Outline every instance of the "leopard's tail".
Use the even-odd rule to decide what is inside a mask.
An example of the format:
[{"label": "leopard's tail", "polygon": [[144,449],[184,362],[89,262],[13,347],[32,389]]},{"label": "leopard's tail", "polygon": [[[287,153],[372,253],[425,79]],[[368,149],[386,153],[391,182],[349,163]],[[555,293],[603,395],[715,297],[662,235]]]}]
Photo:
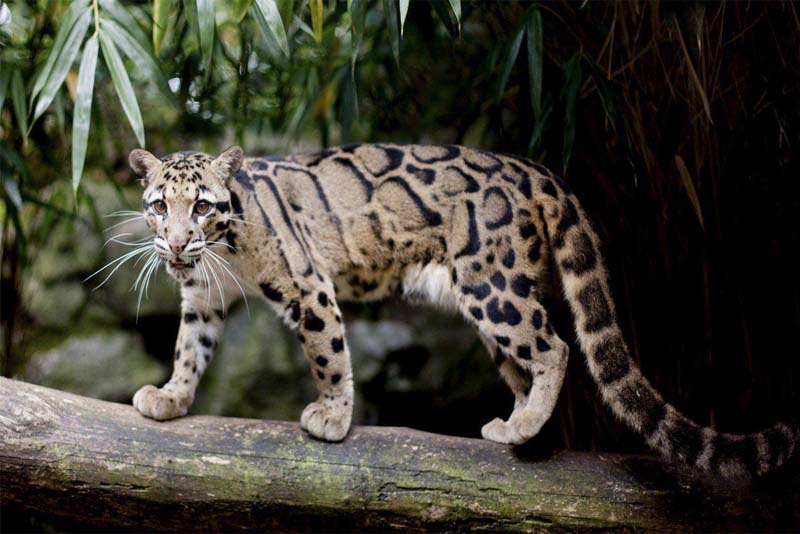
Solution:
[{"label": "leopard's tail", "polygon": [[599,240],[585,214],[565,184],[554,177],[544,178],[540,184],[540,212],[547,230],[556,270],[560,276],[567,301],[574,315],[579,344],[586,355],[590,373],[598,385],[603,398],[617,416],[645,437],[648,444],[667,458],[677,460],[705,471],[715,472],[728,476],[757,476],[773,470],[785,463],[798,447],[800,431],[795,423],[780,423],[760,432],[740,435],[721,433],[695,423],[666,402],[643,375],[631,357],[617,321],[607,275],[600,253]]}]

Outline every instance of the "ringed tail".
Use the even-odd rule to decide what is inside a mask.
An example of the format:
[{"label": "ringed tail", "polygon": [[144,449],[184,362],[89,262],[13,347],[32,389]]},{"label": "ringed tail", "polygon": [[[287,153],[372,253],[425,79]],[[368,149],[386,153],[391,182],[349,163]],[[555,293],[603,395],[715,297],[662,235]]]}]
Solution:
[{"label": "ringed tail", "polygon": [[540,183],[538,203],[549,239],[556,271],[561,279],[565,296],[574,316],[578,342],[587,359],[589,371],[597,384],[604,400],[618,417],[643,436],[649,445],[668,459],[678,461],[706,472],[718,473],[729,477],[758,476],[774,470],[788,461],[796,449],[800,438],[800,429],[793,423],[779,423],[765,430],[749,434],[728,434],[698,425],[665,401],[644,376],[632,358],[617,321],[607,273],[600,254],[600,242],[587,217],[566,184],[557,178],[544,176]]}]

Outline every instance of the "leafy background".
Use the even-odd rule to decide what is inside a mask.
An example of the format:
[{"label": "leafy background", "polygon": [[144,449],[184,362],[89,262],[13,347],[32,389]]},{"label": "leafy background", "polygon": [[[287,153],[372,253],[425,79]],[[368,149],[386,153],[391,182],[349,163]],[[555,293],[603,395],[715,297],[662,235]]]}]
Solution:
[{"label": "leafy background", "polygon": [[[126,166],[127,152],[140,145],[159,155],[186,148],[217,152],[236,142],[252,155],[292,152],[353,141],[445,142],[528,155],[563,175],[580,197],[601,233],[624,328],[638,362],[664,395],[697,420],[730,431],[752,431],[797,406],[798,351],[794,342],[800,323],[797,264],[800,194],[796,153],[800,138],[800,20],[794,3],[529,2],[256,0],[42,1],[0,3],[0,175],[2,179],[2,373],[123,402],[143,383],[164,379],[177,326],[176,288],[162,276],[136,318],[133,271],[125,268],[98,292],[81,280],[122,251],[104,230],[117,221],[103,216],[118,209],[137,209],[139,190]],[[404,425],[463,435],[477,435],[481,423],[510,410],[510,399],[478,342],[458,319],[392,304],[348,307],[349,335],[360,385],[358,422]],[[297,346],[262,307],[255,303],[251,320],[240,309],[230,320],[220,352],[206,377],[194,412],[295,419],[314,391]],[[555,416],[530,447],[641,451],[641,440],[620,426],[602,405],[576,349]],[[561,336],[573,340],[569,315],[562,304],[552,303]]]}]

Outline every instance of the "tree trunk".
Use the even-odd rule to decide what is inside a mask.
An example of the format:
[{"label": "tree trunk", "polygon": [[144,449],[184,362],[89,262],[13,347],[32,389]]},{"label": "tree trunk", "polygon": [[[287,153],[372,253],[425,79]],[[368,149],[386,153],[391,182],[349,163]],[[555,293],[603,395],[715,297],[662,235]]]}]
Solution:
[{"label": "tree trunk", "polygon": [[707,530],[751,529],[760,530],[800,528],[800,480],[795,473],[776,482],[747,485],[701,479],[651,457],[565,452],[545,460],[524,460],[512,448],[479,440],[436,435],[403,428],[356,427],[343,443],[333,444],[313,440],[293,423],[197,416],[161,423],[143,418],[132,407],[95,400],[0,377],[0,472],[4,513],[24,508],[63,524],[117,528],[188,530],[430,529],[506,531],[584,529]]}]

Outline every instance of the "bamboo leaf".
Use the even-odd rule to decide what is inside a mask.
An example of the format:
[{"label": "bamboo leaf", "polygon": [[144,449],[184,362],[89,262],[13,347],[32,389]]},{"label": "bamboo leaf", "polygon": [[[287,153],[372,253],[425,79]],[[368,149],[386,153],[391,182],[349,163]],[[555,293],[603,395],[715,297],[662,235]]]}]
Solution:
[{"label": "bamboo leaf", "polygon": [[11,69],[0,69],[0,113],[2,110],[10,82],[11,75],[12,73]]},{"label": "bamboo leaf", "polygon": [[99,0],[99,4],[102,9],[101,12],[105,11],[122,27],[126,29],[142,47],[146,47],[150,42],[147,33],[143,30],[138,22],[124,6],[117,0]]},{"label": "bamboo leaf", "polygon": [[274,40],[280,49],[287,58],[290,54],[288,41],[284,25],[277,5],[275,0],[255,0],[251,10],[261,31],[265,38]]},{"label": "bamboo leaf", "polygon": [[85,35],[92,18],[92,11],[85,11],[79,18],[72,28],[62,47],[54,64],[53,69],[45,84],[37,101],[33,118],[34,123],[49,106],[59,88],[60,88],[80,49],[80,45]]},{"label": "bamboo leaf", "polygon": [[153,49],[156,55],[160,52],[161,45],[167,29],[169,20],[169,15],[173,7],[174,0],[154,0],[153,7],[153,33],[152,35]]},{"label": "bamboo leaf", "polygon": [[318,44],[321,43],[323,28],[323,4],[322,0],[309,0],[309,4],[311,15],[312,26],[315,39]]},{"label": "bamboo leaf", "polygon": [[351,64],[353,68],[356,62],[363,38],[366,19],[366,14],[367,0],[352,0],[349,7],[351,17],[352,45]]},{"label": "bamboo leaf", "polygon": [[18,211],[22,206],[22,198],[17,184],[11,175],[6,172],[3,172],[2,180],[6,194]]},{"label": "bamboo leaf", "polygon": [[676,154],[674,159],[682,182],[687,191],[690,201],[692,204],[701,227],[704,231],[704,221],[700,201],[695,187],[685,163],[682,157]]},{"label": "bamboo leaf", "polygon": [[[72,179],[73,189],[77,190],[83,171],[88,140],[88,136],[91,119],[91,111],[95,74],[98,52],[98,40],[97,35],[93,35],[87,42],[84,49],[79,70],[75,101],[75,108],[73,118],[72,153]],[[104,23],[110,22],[105,19]]]},{"label": "bamboo leaf", "polygon": [[11,82],[11,95],[12,103],[18,126],[23,134],[24,139],[27,139],[28,126],[24,84],[21,73],[19,69],[15,69],[12,75]]},{"label": "bamboo leaf", "polygon": [[121,58],[112,40],[107,36],[105,31],[100,31],[100,43],[105,61],[110,71],[113,83],[123,109],[134,132],[141,147],[145,147],[145,137],[142,119],[137,100],[127,73]]},{"label": "bamboo leaf", "polygon": [[77,1],[72,3],[67,10],[64,16],[63,21],[57,32],[50,52],[44,66],[35,80],[30,99],[30,103],[32,104],[43,88],[51,74],[57,58],[62,49],[67,37],[78,19],[82,11],[87,10],[88,6],[88,0],[86,1]]},{"label": "bamboo leaf", "polygon": [[458,37],[459,31],[458,21],[454,18],[454,13],[450,7],[449,9],[449,4],[440,0],[430,2],[431,6],[437,14],[440,19],[444,24],[450,36],[454,39]]},{"label": "bamboo leaf", "polygon": [[237,23],[241,22],[246,15],[252,4],[253,0],[234,0],[232,10],[233,18]]},{"label": "bamboo leaf", "polygon": [[410,0],[399,0],[400,20],[400,33],[401,39],[403,35],[405,22],[407,14],[409,8]]},{"label": "bamboo leaf", "polygon": [[200,46],[204,66],[208,70],[210,67],[212,56],[214,40],[215,20],[214,0],[196,0],[196,7],[199,32]]},{"label": "bamboo leaf", "polygon": [[399,68],[400,60],[400,30],[397,5],[397,0],[384,0],[384,13],[386,20],[387,27],[389,31],[392,50],[396,64]]},{"label": "bamboo leaf", "polygon": [[535,5],[531,9],[526,25],[527,43],[527,56],[531,104],[536,122],[541,122],[542,116],[542,88],[543,66],[543,34],[541,13]]},{"label": "bamboo leaf", "polygon": [[188,23],[188,25],[195,36],[199,45],[200,42],[200,31],[197,10],[197,6],[194,0],[183,0],[183,11]]},{"label": "bamboo leaf", "polygon": [[453,13],[457,22],[458,29],[459,35],[461,32],[461,17],[462,13],[461,6],[461,0],[448,0]]},{"label": "bamboo leaf", "polygon": [[134,64],[146,74],[149,79],[153,80],[161,92],[172,101],[175,97],[169,88],[168,83],[153,54],[139,43],[129,32],[113,19],[103,19],[101,23],[104,30],[109,34],[116,44]]},{"label": "bamboo leaf", "polygon": [[513,40],[507,50],[507,54],[502,63],[502,69],[495,90],[494,101],[496,105],[500,103],[513,67],[519,54],[519,50],[521,46],[522,39],[525,33],[525,28],[521,27],[517,32]]},{"label": "bamboo leaf", "polygon": [[563,166],[564,174],[566,174],[574,142],[575,132],[575,114],[577,99],[581,82],[581,73],[580,56],[578,52],[566,64],[564,68],[565,72],[564,89],[564,107],[565,111],[564,126],[563,149]]}]

